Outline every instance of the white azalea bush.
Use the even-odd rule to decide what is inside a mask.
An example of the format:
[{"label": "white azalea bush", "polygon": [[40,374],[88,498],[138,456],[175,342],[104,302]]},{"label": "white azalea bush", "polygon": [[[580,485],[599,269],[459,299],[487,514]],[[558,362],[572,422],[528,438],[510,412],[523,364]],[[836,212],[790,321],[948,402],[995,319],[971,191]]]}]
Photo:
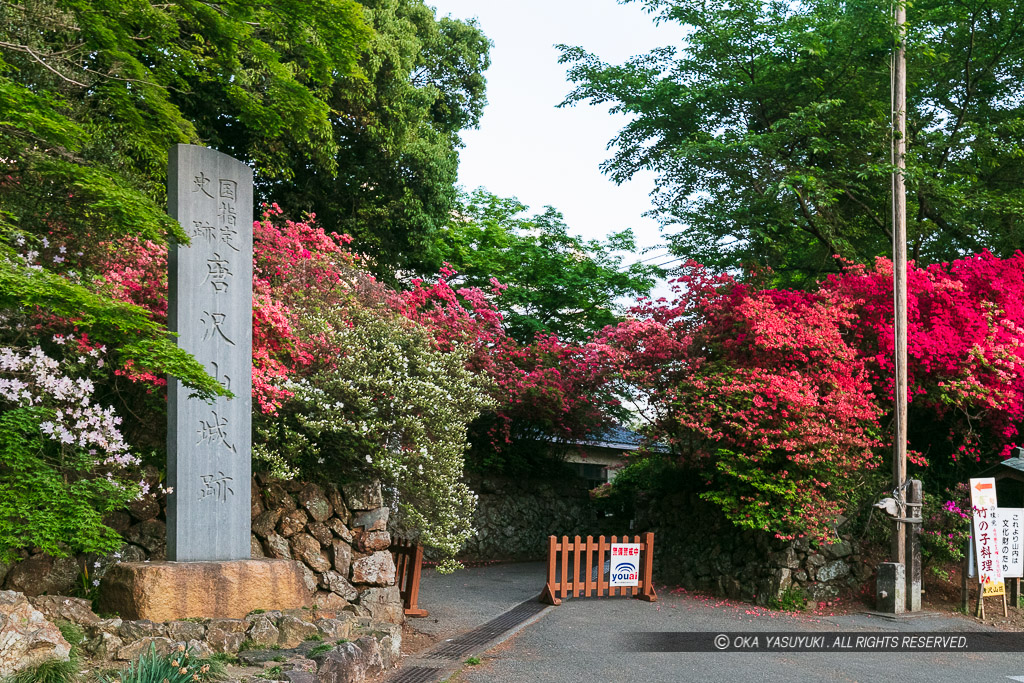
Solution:
[{"label": "white azalea bush", "polygon": [[54,348],[63,352],[60,359],[49,356],[39,345],[28,349],[0,346],[0,561],[11,561],[20,549],[37,548],[52,556],[64,556],[71,552],[109,552],[121,546],[121,538],[101,521],[107,513],[120,509],[145,492],[138,473],[139,458],[130,451],[119,430],[120,419],[111,408],[99,405],[94,398],[95,387],[89,376],[103,366],[104,347],[91,346],[86,341],[58,335],[52,339]]},{"label": "white azalea bush", "polygon": [[328,365],[303,378],[285,383],[282,387],[294,395],[275,415],[256,416],[254,456],[276,475],[339,482],[375,478],[397,492],[404,524],[419,530],[421,540],[444,559],[444,569],[458,566],[452,559],[474,531],[471,522],[476,498],[462,480],[468,425],[484,410],[494,406],[488,395],[489,380],[466,369],[467,351],[438,352],[427,329],[399,316],[365,316],[337,329],[331,342],[342,350]]}]

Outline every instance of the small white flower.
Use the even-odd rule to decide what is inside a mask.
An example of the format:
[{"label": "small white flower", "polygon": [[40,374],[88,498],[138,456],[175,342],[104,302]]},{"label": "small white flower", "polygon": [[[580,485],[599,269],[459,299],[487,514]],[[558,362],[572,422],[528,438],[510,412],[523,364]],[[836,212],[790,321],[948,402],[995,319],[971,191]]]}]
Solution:
[{"label": "small white flower", "polygon": [[101,567],[101,563],[98,561],[97,561],[93,563],[94,568],[98,568]]},{"label": "small white flower", "polygon": [[366,460],[367,462],[372,464],[373,460],[372,461],[372,456],[369,454],[366,455]]},{"label": "small white flower", "polygon": [[98,579],[94,579],[92,582],[93,586],[97,587],[100,585],[100,581]]}]

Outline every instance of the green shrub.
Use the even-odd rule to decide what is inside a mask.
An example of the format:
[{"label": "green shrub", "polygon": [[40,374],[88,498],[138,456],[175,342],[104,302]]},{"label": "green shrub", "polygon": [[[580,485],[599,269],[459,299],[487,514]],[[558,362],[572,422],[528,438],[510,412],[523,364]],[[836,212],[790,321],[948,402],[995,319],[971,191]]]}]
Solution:
[{"label": "green shrub", "polygon": [[39,346],[26,350],[0,345],[0,561],[13,561],[18,550],[37,547],[50,556],[63,557],[74,552],[110,553],[124,543],[118,534],[102,522],[107,513],[120,509],[141,494],[137,469],[139,459],[123,439],[118,426],[120,419],[109,409],[95,402],[93,378],[98,362],[85,350],[74,350],[81,360],[58,360],[47,355]]},{"label": "green shrub", "polygon": [[458,567],[453,558],[472,534],[475,496],[462,479],[468,425],[484,410],[495,404],[487,395],[491,381],[466,369],[470,348],[461,346],[448,353],[439,351],[427,328],[397,317],[377,318],[364,314],[363,318],[353,317],[354,324],[333,333],[332,342],[341,350],[331,366],[281,386],[294,395],[274,415],[253,415],[253,466],[262,466],[278,476],[300,476],[342,483],[358,479],[378,479],[397,492],[404,524],[419,530],[423,544],[436,549],[443,570]]},{"label": "green shrub", "polygon": [[962,483],[953,488],[947,489],[944,496],[937,495],[925,496],[922,515],[925,520],[924,527],[920,535],[923,563],[930,572],[944,580],[949,580],[949,566],[957,566],[964,560],[964,552],[970,536],[972,513],[969,490],[966,483]]}]

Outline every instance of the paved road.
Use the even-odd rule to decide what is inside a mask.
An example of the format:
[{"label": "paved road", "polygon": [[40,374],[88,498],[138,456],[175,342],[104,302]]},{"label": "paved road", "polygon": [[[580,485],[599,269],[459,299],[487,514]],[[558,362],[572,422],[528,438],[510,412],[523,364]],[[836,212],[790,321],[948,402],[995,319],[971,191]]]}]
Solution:
[{"label": "paved road", "polygon": [[440,638],[446,638],[469,630],[502,614],[523,601],[537,596],[543,587],[545,579],[545,566],[541,563],[508,563],[473,567],[447,575],[439,574],[432,569],[425,569],[421,577],[421,586],[418,606],[429,611],[429,617],[410,620],[410,625],[418,630]]},{"label": "paved road", "polygon": [[[516,682],[573,683],[579,680],[613,682],[724,681],[744,683],[758,681],[926,682],[945,681],[970,682],[1024,680],[1024,653],[785,653],[640,653],[623,651],[624,633],[639,631],[754,631],[758,632],[801,631],[832,633],[839,631],[901,632],[990,630],[969,619],[956,616],[923,618],[897,623],[861,614],[837,616],[793,615],[662,590],[657,603],[650,604],[628,599],[568,599],[503,645],[488,652],[481,665],[466,667],[454,680],[466,683]],[[432,610],[431,619],[414,621],[412,625],[444,637],[473,628],[539,591],[544,575],[543,565],[531,563],[474,568],[445,577],[430,573],[424,576],[421,604]]]}]

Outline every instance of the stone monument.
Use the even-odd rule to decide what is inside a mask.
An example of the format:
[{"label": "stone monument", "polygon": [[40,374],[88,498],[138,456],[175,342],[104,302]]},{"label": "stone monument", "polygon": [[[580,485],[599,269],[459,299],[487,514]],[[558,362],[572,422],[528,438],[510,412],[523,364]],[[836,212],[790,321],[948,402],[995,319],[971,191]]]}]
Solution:
[{"label": "stone monument", "polygon": [[235,396],[218,398],[211,404],[192,398],[176,378],[168,379],[168,484],[174,488],[167,507],[168,561],[203,561],[248,559],[250,555],[251,410],[252,342],[252,169],[231,157],[203,147],[179,144],[170,151],[168,183],[169,214],[180,222],[192,244],[171,246],[168,256],[169,278],[169,328],[178,334],[178,345],[190,353]]},{"label": "stone monument", "polygon": [[193,355],[234,397],[205,402],[195,397],[173,377],[168,380],[168,467],[167,542],[167,562],[117,564],[105,575],[101,591],[101,608],[128,618],[161,621],[191,617],[238,618],[255,609],[293,609],[309,605],[311,598],[298,563],[290,560],[251,559],[251,385],[252,363],[252,169],[229,156],[200,146],[176,145],[169,153],[168,184],[169,214],[180,222],[191,244],[173,244],[169,251],[169,326],[178,336],[178,345]]}]

